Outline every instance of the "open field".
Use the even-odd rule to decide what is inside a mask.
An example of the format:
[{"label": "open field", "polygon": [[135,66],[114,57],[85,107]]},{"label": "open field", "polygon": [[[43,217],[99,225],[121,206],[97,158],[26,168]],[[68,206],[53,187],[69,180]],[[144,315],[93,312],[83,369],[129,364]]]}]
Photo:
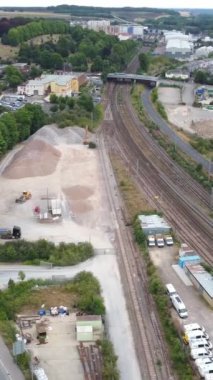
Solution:
[{"label": "open field", "polygon": [[56,43],[61,35],[59,34],[51,34],[53,35],[47,34],[48,35],[44,35],[38,36],[33,38],[26,42],[31,43],[33,43],[33,45],[39,45],[50,41],[54,43]]},{"label": "open field", "polygon": [[19,48],[17,47],[13,47],[8,45],[4,45],[0,43],[0,58],[3,59],[14,58],[18,53]]}]

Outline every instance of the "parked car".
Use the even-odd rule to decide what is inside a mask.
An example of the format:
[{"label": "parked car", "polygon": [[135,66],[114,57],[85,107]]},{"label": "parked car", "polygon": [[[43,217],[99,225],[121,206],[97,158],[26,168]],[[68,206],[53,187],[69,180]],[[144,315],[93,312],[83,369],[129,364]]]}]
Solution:
[{"label": "parked car", "polygon": [[167,295],[169,295],[169,297],[174,296],[172,295],[177,295],[177,294],[176,290],[172,284],[166,284],[166,287]]},{"label": "parked car", "polygon": [[174,295],[170,297],[173,305],[176,310],[181,318],[186,318],[188,317],[188,313],[186,308],[183,302],[178,294]]},{"label": "parked car", "polygon": [[212,350],[212,343],[203,338],[199,339],[193,339],[189,341],[189,345],[190,349],[198,348],[203,347],[208,348],[206,349]]},{"label": "parked car", "polygon": [[206,332],[206,331],[204,327],[199,325],[198,323],[190,323],[192,324],[187,324],[183,326],[185,332],[194,331],[201,330],[199,331],[205,332]]},{"label": "parked car", "polygon": [[213,356],[212,351],[209,350],[205,348],[195,348],[197,349],[192,349],[190,353],[191,358],[194,360],[195,360],[202,357],[211,357]]}]

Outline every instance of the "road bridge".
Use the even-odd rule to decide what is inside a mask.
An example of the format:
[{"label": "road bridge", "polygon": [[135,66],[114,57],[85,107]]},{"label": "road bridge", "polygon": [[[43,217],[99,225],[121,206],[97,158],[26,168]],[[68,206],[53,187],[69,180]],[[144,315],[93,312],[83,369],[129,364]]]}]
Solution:
[{"label": "road bridge", "polygon": [[109,81],[122,83],[133,83],[137,82],[138,83],[142,83],[148,86],[149,87],[156,87],[158,81],[158,77],[143,75],[139,75],[128,73],[109,73],[107,76],[107,80]]}]

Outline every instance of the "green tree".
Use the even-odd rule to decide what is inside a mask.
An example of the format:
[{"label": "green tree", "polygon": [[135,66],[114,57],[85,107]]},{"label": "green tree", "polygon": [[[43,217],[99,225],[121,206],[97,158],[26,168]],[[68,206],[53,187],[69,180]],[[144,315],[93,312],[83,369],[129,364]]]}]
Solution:
[{"label": "green tree", "polygon": [[30,136],[31,123],[31,119],[30,114],[27,110],[25,106],[24,108],[17,110],[14,115],[16,120],[18,132],[19,134],[19,141],[22,141],[26,139]]},{"label": "green tree", "polygon": [[19,134],[16,121],[14,115],[10,113],[6,113],[1,117],[1,121],[5,126],[7,130],[7,141],[5,140],[7,144],[7,148],[10,149],[19,141]]},{"label": "green tree", "polygon": [[148,55],[144,53],[140,53],[139,56],[139,61],[141,69],[145,72],[149,71],[148,70],[149,64],[149,59]]},{"label": "green tree", "polygon": [[9,86],[14,87],[16,87],[23,82],[23,76],[20,71],[16,68],[12,66],[7,66],[6,70],[5,71],[6,75],[6,79],[9,84]]},{"label": "green tree", "polygon": [[196,83],[200,83],[203,84],[207,83],[207,73],[204,71],[198,70],[195,75],[194,80]]},{"label": "green tree", "polygon": [[23,271],[19,271],[18,273],[18,277],[20,281],[24,281],[24,280],[26,276],[24,272]]}]

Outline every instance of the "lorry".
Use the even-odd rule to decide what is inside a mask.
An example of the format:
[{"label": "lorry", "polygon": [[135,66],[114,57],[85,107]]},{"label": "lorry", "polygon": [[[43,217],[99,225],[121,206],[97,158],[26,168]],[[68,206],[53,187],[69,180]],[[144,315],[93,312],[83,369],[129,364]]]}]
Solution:
[{"label": "lorry", "polygon": [[23,203],[30,199],[31,199],[32,195],[31,192],[27,191],[23,191],[23,192],[19,198],[17,198],[15,202],[18,203]]},{"label": "lorry", "polygon": [[12,228],[0,228],[0,238],[3,239],[17,239],[21,238],[21,228],[19,226],[15,226],[11,229]]},{"label": "lorry", "polygon": [[164,239],[162,235],[160,234],[156,234],[156,238],[155,236],[157,246],[160,247],[164,247]]}]

